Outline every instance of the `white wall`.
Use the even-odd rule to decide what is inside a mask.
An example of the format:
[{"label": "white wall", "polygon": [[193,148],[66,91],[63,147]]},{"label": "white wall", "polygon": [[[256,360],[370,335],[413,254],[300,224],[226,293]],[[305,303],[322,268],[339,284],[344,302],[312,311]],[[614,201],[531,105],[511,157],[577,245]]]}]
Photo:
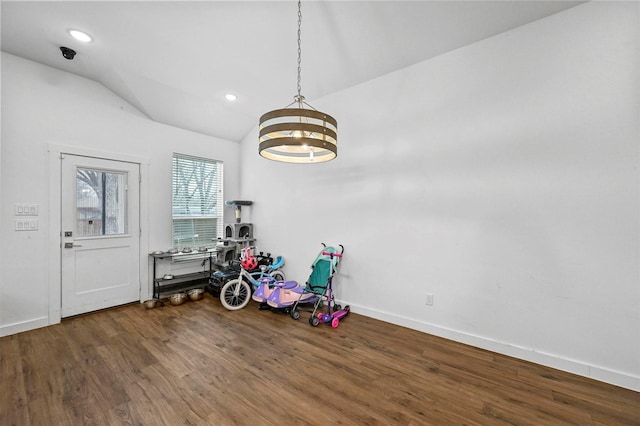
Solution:
[{"label": "white wall", "polygon": [[[637,2],[591,2],[311,103],[339,119],[339,155],[334,162],[312,165],[286,165],[265,160],[257,155],[257,129],[242,143],[242,198],[256,201],[251,210],[259,247],[285,257],[288,278],[305,281],[321,242],[345,244],[346,254],[335,285],[340,299],[349,303],[356,312],[640,391],[639,150],[639,12]],[[434,306],[425,306],[425,292],[434,294]]]},{"label": "white wall", "polygon": [[[225,162],[225,195],[236,199],[239,194],[239,144],[216,139],[153,122],[130,105],[98,83],[2,52],[2,94],[1,197],[2,203],[0,237],[0,336],[52,323],[49,308],[49,288],[50,274],[57,266],[50,264],[50,231],[60,224],[49,224],[50,191],[49,144],[55,144],[112,155],[116,158],[123,155],[142,159],[148,169],[148,176],[143,176],[148,193],[142,195],[149,214],[141,220],[148,247],[143,247],[142,263],[145,278],[148,259],[144,253],[171,248],[171,156],[176,152],[220,160]],[[39,231],[19,232],[14,230],[14,207],[16,203],[39,204]],[[233,218],[233,209],[228,209],[229,221]],[[149,280],[144,278],[142,286],[150,286]]]}]

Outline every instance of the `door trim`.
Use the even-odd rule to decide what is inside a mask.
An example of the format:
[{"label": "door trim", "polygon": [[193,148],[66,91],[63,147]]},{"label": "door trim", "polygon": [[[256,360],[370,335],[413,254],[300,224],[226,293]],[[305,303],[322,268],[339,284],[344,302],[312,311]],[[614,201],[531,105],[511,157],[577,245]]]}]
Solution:
[{"label": "door trim", "polygon": [[116,153],[89,149],[53,143],[48,143],[49,161],[49,256],[48,260],[49,280],[48,286],[49,314],[49,325],[61,322],[61,294],[62,290],[61,273],[61,258],[62,254],[61,241],[61,166],[60,155],[65,154],[97,158],[138,164],[142,178],[140,182],[139,218],[141,232],[140,237],[139,259],[140,301],[148,298],[150,293],[148,260],[149,234],[148,226],[149,210],[148,196],[149,192],[149,159]]}]

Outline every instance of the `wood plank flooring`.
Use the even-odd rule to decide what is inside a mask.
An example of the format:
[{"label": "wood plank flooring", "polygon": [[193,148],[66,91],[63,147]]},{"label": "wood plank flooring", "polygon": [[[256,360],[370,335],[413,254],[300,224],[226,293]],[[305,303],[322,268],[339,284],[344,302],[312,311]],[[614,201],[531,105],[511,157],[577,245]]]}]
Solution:
[{"label": "wood plank flooring", "polygon": [[640,425],[640,393],[481,350],[354,314],[344,319],[336,330],[323,323],[315,329],[309,325],[307,312],[296,322],[287,315],[258,310],[256,303],[234,313],[224,309],[218,300],[207,294],[203,300],[148,310],[137,303],[65,320],[62,324],[0,338],[0,425],[327,425]]}]

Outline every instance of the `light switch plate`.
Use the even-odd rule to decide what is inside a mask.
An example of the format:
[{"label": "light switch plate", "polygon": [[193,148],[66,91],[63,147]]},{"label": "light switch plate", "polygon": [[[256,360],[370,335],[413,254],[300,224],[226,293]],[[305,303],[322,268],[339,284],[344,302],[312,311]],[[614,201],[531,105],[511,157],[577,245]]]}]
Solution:
[{"label": "light switch plate", "polygon": [[18,231],[34,231],[38,230],[38,228],[39,224],[37,219],[16,219],[15,222],[15,230]]},{"label": "light switch plate", "polygon": [[38,216],[39,206],[38,204],[25,204],[19,203],[21,204],[15,204],[15,216]]}]

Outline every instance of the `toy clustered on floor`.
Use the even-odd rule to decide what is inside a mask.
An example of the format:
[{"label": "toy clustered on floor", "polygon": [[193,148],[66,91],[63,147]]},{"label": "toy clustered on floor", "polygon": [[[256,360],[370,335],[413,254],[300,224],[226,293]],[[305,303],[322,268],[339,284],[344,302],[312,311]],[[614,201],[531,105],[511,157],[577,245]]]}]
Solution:
[{"label": "toy clustered on floor", "polygon": [[206,289],[212,295],[219,298],[223,307],[232,311],[239,310],[247,306],[251,299],[259,303],[259,309],[285,313],[296,320],[300,318],[301,311],[310,312],[309,323],[314,327],[322,323],[330,324],[334,328],[338,328],[340,321],[351,311],[349,306],[343,307],[335,302],[332,286],[333,279],[344,253],[344,246],[328,246],[324,244],[311,265],[311,274],[305,283],[301,284],[296,281],[287,281],[283,270],[284,260],[282,256],[272,257],[271,253],[257,252],[253,239],[252,224],[241,222],[241,206],[251,205],[252,201],[225,201],[225,205],[236,207],[236,223],[226,225],[225,238],[217,241],[216,249],[217,264],[223,267],[210,273]]}]

